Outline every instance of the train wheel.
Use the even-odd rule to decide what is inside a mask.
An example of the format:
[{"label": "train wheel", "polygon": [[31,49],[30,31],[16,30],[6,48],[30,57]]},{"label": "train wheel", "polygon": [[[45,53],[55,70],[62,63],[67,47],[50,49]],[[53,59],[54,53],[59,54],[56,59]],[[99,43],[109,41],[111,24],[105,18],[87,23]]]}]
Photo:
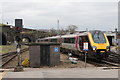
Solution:
[{"label": "train wheel", "polygon": [[103,61],[103,56],[102,55],[98,55],[97,58],[97,59],[100,63],[102,59]]},{"label": "train wheel", "polygon": [[107,54],[106,52],[105,55],[103,57],[104,60],[107,60],[109,56],[108,52]]}]

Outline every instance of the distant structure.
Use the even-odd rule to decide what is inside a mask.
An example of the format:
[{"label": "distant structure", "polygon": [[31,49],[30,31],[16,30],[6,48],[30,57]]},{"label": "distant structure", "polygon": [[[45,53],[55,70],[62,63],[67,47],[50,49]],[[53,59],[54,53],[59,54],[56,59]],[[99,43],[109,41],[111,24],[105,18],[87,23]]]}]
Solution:
[{"label": "distant structure", "polygon": [[[42,29],[38,30],[33,29],[23,28],[21,35],[22,41],[25,42],[36,42],[37,39],[40,38],[48,37],[54,35],[49,31],[51,30],[48,30],[44,29],[46,30]],[[0,41],[0,45],[3,45],[10,44],[14,43],[14,35],[15,37],[14,30],[14,26],[10,25],[6,24],[8,25],[3,24],[5,25],[1,25],[0,23],[0,37],[1,35]],[[107,36],[111,46],[115,44],[116,42],[115,43],[116,35],[115,31],[103,31],[105,32]],[[74,33],[82,33],[87,31],[77,31]],[[119,38],[120,40],[120,34],[119,32],[117,38]],[[63,35],[66,34],[65,32]]]},{"label": "distant structure", "polygon": [[13,31],[14,31],[11,27],[11,25],[0,25],[0,37],[1,35],[0,45],[6,45],[7,43],[10,44],[8,43],[13,42],[14,38],[11,37],[15,37],[12,35],[14,35]]},{"label": "distant structure", "polygon": [[118,31],[117,38],[118,39],[120,39],[120,31]]},{"label": "distant structure", "polygon": [[[1,25],[0,23],[0,37],[1,35],[0,41],[0,45],[3,45],[10,44],[14,43],[14,39],[15,33],[14,26],[8,25]],[[42,31],[31,29],[23,28],[23,30],[21,34],[22,41],[29,42],[35,42],[38,37],[41,38],[45,37],[47,33],[48,32]]]}]

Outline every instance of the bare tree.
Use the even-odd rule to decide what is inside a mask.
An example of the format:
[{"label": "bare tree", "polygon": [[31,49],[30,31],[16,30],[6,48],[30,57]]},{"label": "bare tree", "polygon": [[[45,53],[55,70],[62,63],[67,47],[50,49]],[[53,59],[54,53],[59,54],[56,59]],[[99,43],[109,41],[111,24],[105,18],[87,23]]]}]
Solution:
[{"label": "bare tree", "polygon": [[75,31],[78,27],[75,25],[69,25],[68,28],[67,28],[70,33],[74,33]]},{"label": "bare tree", "polygon": [[60,34],[63,35],[67,33],[65,29],[63,28],[60,29]]},{"label": "bare tree", "polygon": [[50,31],[51,36],[53,36],[57,35],[57,31],[53,28],[51,28]]}]

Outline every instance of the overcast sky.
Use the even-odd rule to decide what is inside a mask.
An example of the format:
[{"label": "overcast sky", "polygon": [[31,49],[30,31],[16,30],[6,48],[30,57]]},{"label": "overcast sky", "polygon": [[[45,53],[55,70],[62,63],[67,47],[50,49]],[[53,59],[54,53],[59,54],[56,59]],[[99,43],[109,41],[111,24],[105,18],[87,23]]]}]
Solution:
[{"label": "overcast sky", "polygon": [[118,27],[118,3],[112,0],[109,0],[112,2],[108,2],[108,0],[105,1],[107,2],[102,2],[96,1],[88,2],[88,0],[84,1],[76,1],[72,0],[68,1],[59,0],[55,1],[51,0],[51,2],[46,1],[48,0],[42,1],[30,0],[30,2],[27,2],[27,0],[24,1],[26,2],[22,2],[25,0],[23,0],[20,2],[13,1],[9,2],[6,0],[0,2],[0,18],[1,16],[0,22],[6,23],[7,22],[10,24],[14,25],[14,19],[19,18],[20,18],[24,20],[24,26],[25,28],[40,29],[48,29],[53,28],[57,29],[57,19],[59,19],[61,29],[62,28],[67,28],[68,25],[74,25],[78,26],[78,30],[84,30],[87,28],[90,30],[94,29],[105,30],[113,30]]}]

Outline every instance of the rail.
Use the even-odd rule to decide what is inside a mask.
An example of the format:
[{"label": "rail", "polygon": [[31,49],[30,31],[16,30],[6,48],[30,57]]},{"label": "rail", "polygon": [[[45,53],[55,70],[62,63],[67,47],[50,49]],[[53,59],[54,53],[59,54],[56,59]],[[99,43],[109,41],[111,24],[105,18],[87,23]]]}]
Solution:
[{"label": "rail", "polygon": [[[11,61],[11,60],[17,56],[17,51],[13,51],[15,52],[11,52],[3,54],[2,55],[2,63],[1,67],[5,66],[5,65]],[[23,49],[19,52],[22,53],[28,51],[28,48],[24,48],[26,49]]]}]

